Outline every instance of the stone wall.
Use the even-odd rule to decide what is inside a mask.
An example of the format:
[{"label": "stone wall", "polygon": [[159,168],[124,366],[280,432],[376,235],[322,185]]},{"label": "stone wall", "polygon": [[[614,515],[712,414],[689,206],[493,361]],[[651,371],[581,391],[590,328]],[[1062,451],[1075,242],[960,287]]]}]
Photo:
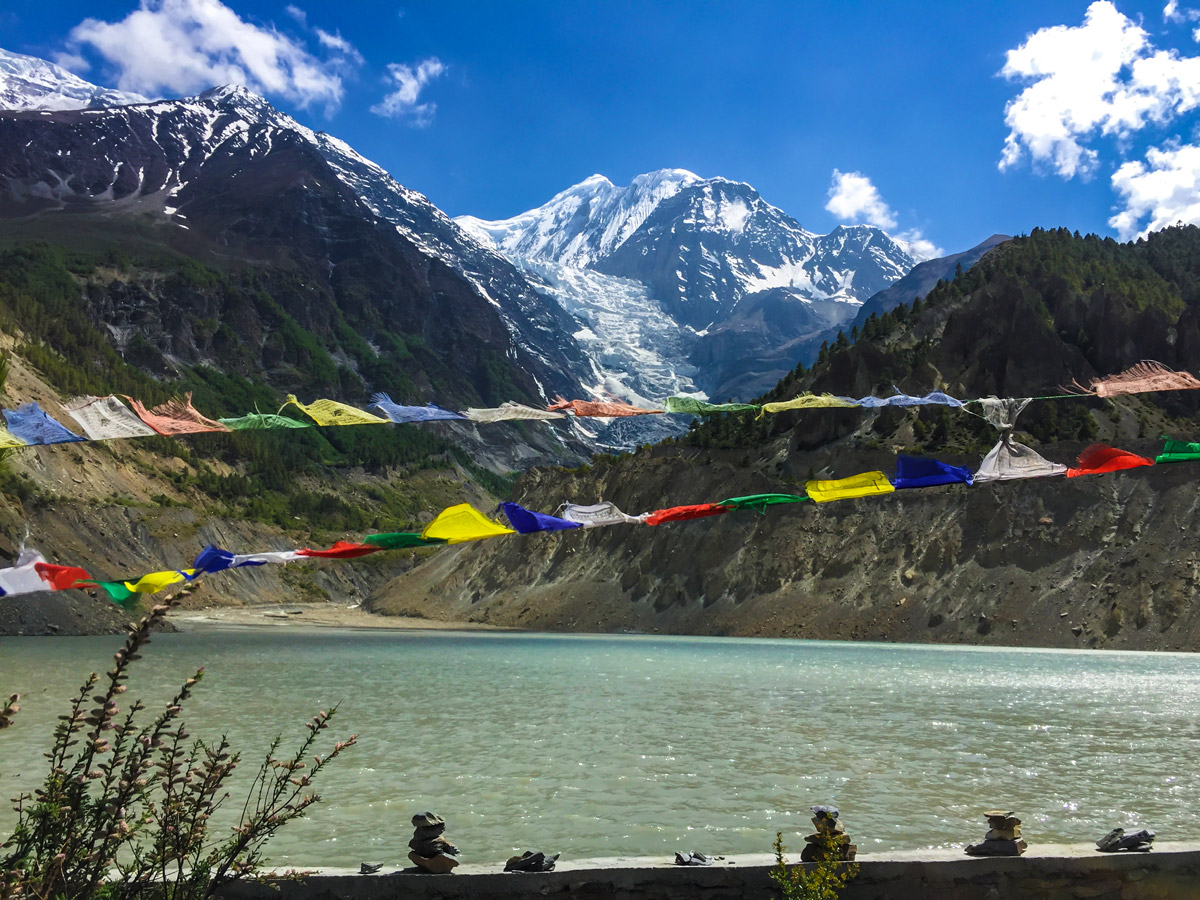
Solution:
[{"label": "stone wall", "polygon": [[[1162,844],[1148,854],[1099,854],[1091,844],[1035,848],[1021,858],[970,859],[955,851],[925,851],[861,856],[860,874],[844,893],[844,900],[1145,900],[1195,900],[1200,897],[1200,844]],[[462,866],[455,875],[435,876],[398,873],[362,876],[343,870],[320,870],[301,880],[236,885],[221,892],[229,900],[520,900],[536,897],[594,900],[748,900],[777,896],[768,875],[770,859],[760,856],[730,858],[710,868],[675,867],[657,859],[594,860],[578,862],[551,873],[525,875],[500,873],[500,866]]]}]

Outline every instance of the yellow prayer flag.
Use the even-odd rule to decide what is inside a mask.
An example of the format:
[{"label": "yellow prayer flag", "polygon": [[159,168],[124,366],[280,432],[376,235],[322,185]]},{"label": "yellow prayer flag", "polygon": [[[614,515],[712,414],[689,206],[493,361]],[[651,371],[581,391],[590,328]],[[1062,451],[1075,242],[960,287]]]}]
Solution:
[{"label": "yellow prayer flag", "polygon": [[896,489],[882,471],[870,471],[846,478],[834,480],[812,480],[805,483],[806,493],[811,500],[819,503],[837,500],[892,493]]},{"label": "yellow prayer flag", "polygon": [[125,587],[132,592],[143,593],[154,593],[162,590],[169,586],[186,580],[185,576],[191,576],[195,570],[189,569],[173,570],[150,573],[143,576],[135,582],[125,582]]},{"label": "yellow prayer flag", "polygon": [[320,426],[383,424],[390,424],[390,420],[382,418],[343,403],[327,399],[318,399],[307,405],[299,402],[295,395],[289,394],[284,405],[293,404],[303,411]]},{"label": "yellow prayer flag", "polygon": [[849,399],[827,394],[818,395],[810,393],[804,393],[790,400],[763,404],[759,413],[759,417],[766,413],[776,413],[791,410],[818,408],[852,408],[859,405],[855,402]]},{"label": "yellow prayer flag", "polygon": [[444,509],[421,533],[423,539],[442,539],[452,544],[518,533],[488,518],[469,504],[464,503]]},{"label": "yellow prayer flag", "polygon": [[0,449],[9,449],[28,446],[27,442],[13,434],[6,428],[0,426]]}]

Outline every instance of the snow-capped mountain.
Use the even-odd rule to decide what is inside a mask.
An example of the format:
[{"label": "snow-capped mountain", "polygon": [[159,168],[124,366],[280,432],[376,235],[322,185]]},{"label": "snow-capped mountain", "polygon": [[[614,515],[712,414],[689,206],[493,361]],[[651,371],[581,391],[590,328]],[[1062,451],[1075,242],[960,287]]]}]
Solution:
[{"label": "snow-capped mountain", "polygon": [[[98,88],[46,62],[8,53],[11,65],[0,71],[0,97],[18,112],[0,113],[0,147],[6,147],[0,204],[79,209],[82,203],[109,203],[143,212],[155,210],[178,228],[191,228],[189,204],[208,200],[220,187],[215,178],[240,171],[229,159],[258,160],[298,140],[318,154],[343,190],[354,214],[368,221],[382,221],[421,252],[454,270],[499,316],[510,333],[509,360],[521,358],[543,397],[579,393],[581,383],[596,383],[599,374],[571,336],[579,326],[559,305],[541,296],[507,259],[474,241],[422,195],[399,184],[388,173],[333,136],[303,126],[245,87],[221,86],[191,98],[150,102]],[[54,98],[55,109],[41,109],[48,96]],[[120,100],[122,105],[103,107],[105,100]],[[142,102],[124,105],[131,98]]]},{"label": "snow-capped mountain", "polygon": [[65,69],[45,60],[0,49],[0,109],[59,110],[116,106],[148,102],[146,97],[96,86],[76,76]]},{"label": "snow-capped mountain", "polygon": [[[863,301],[909,272],[915,262],[903,244],[872,226],[840,227],[825,235],[813,234],[781,210],[766,202],[750,185],[721,178],[702,178],[684,170],[669,169],[640,176],[624,189],[597,175],[559,194],[543,206],[507,220],[489,222],[470,217],[455,219],[461,226],[526,268],[541,265],[591,270],[642,284],[663,318],[655,329],[626,334],[625,369],[638,369],[638,357],[654,357],[674,371],[687,374],[704,393],[747,399],[768,389],[819,343],[819,336],[852,319]],[[569,307],[582,301],[560,296],[552,278],[542,289]],[[612,342],[605,344],[609,359],[598,365],[611,371],[615,365]],[[619,314],[619,301],[608,300],[609,314]],[[605,303],[597,294],[590,305]],[[560,274],[558,284],[571,280]]]}]

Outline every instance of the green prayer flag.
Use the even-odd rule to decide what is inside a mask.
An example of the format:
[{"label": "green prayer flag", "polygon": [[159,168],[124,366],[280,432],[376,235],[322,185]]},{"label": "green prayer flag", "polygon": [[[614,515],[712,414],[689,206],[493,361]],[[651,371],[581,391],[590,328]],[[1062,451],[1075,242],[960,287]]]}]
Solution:
[{"label": "green prayer flag", "polygon": [[129,590],[123,582],[96,581],[88,583],[106,592],[112,602],[121,607],[127,609],[135,604],[139,595],[135,592]]},{"label": "green prayer flag", "polygon": [[441,545],[446,543],[446,539],[424,538],[418,533],[383,533],[364,536],[362,543],[385,550],[403,549],[434,545]]},{"label": "green prayer flag", "polygon": [[754,411],[758,409],[758,405],[737,403],[712,404],[689,397],[683,396],[674,396],[667,398],[664,409],[669,413],[683,413],[701,415],[730,412]]},{"label": "green prayer flag", "polygon": [[250,430],[304,428],[312,427],[311,423],[301,421],[280,415],[272,414],[251,413],[237,418],[223,418],[218,420],[224,425],[233,431],[244,430]]},{"label": "green prayer flag", "polygon": [[1193,443],[1171,440],[1166,440],[1162,452],[1155,459],[1156,464],[1200,460],[1200,443]]},{"label": "green prayer flag", "polygon": [[718,505],[732,507],[737,510],[748,509],[764,510],[768,506],[803,502],[809,499],[807,496],[775,493],[750,495],[722,500]]}]

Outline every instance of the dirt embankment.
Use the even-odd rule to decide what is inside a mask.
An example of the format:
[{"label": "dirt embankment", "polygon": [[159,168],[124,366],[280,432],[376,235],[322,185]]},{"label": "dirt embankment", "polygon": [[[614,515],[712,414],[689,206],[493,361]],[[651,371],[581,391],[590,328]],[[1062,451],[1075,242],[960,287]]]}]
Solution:
[{"label": "dirt embankment", "polygon": [[[647,528],[635,525],[508,538],[448,549],[380,590],[366,604],[375,611],[566,631],[620,631],[1125,649],[1200,650],[1200,546],[1200,496],[1196,489],[1197,467],[1181,464],[1092,477],[945,487],[821,505],[808,503]],[[584,472],[534,470],[518,486],[519,500],[547,512],[563,501],[613,500],[626,512],[768,491],[798,492],[806,470],[821,471],[831,458],[794,452],[749,464],[736,453],[716,454],[682,448],[656,448],[620,465]],[[892,465],[891,453],[843,455],[829,478]],[[1079,445],[1038,448],[1054,459],[1072,459]],[[1129,447],[1153,455],[1151,441]]]}]

